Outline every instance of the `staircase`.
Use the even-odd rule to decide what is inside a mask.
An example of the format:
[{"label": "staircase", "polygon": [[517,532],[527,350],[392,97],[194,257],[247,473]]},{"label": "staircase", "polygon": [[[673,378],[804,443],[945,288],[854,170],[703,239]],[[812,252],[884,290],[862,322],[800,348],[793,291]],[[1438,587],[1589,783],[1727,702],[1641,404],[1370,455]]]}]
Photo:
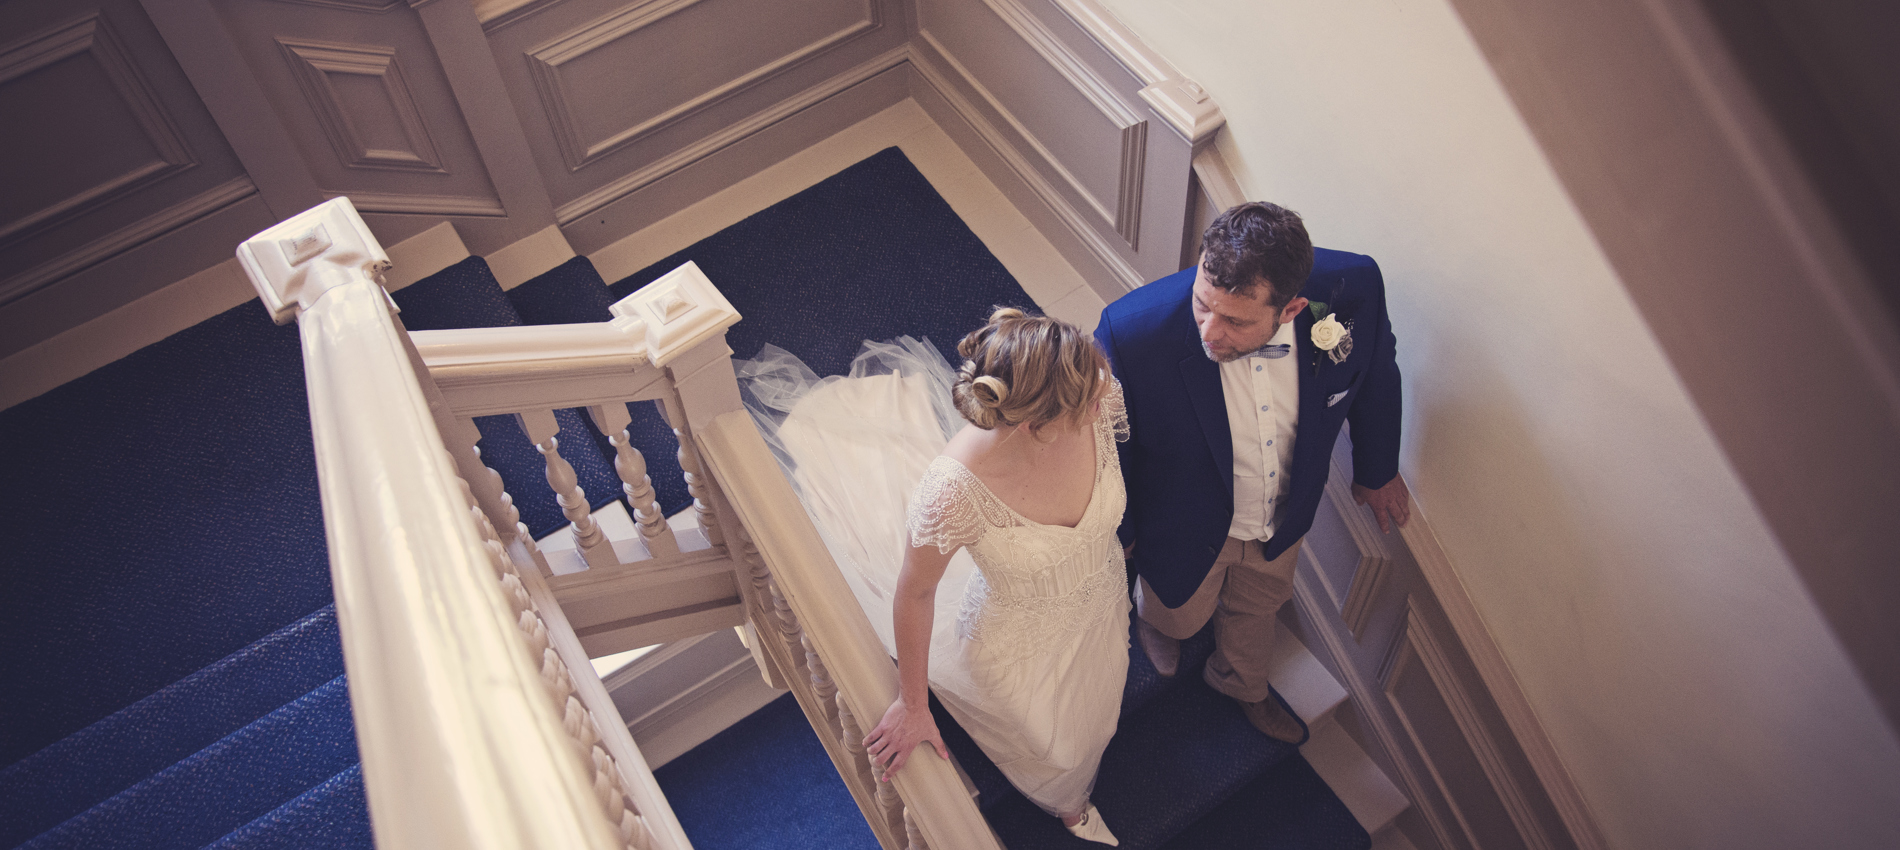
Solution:
[{"label": "staircase", "polygon": [[[65,534],[40,498],[4,495],[7,532],[58,569],[8,576],[18,590],[5,601],[10,680],[51,683],[32,696],[8,695],[8,715],[24,717],[6,739],[12,764],[0,770],[0,847],[370,846],[368,813],[333,607],[321,569],[325,552],[294,331],[271,326],[256,304],[247,304],[0,415],[11,440],[4,459],[58,488],[84,471],[129,485],[97,492],[73,487],[69,498],[124,522],[91,538]],[[1182,675],[1162,681],[1138,650],[1133,653],[1120,733],[1106,755],[1095,799],[1126,848],[1284,847],[1317,850],[1367,846],[1368,815],[1342,805],[1293,748],[1264,738],[1197,676],[1211,646],[1205,636],[1185,643]],[[617,295],[646,281],[631,279],[610,288],[581,257],[504,293],[481,258],[472,257],[392,294],[409,331],[603,322]],[[978,792],[984,816],[1009,848],[1086,847],[1016,793],[946,716],[940,715],[947,741]],[[539,455],[510,416],[479,417],[482,462],[497,471],[536,538],[567,527]],[[595,510],[622,500],[611,447],[576,411],[558,411],[565,456]],[[630,404],[632,440],[648,460],[658,500],[669,515],[691,505],[675,455],[679,444],[650,403]],[[149,446],[85,428],[131,409],[168,439]],[[1325,716],[1345,694],[1312,698],[1307,688],[1291,701],[1309,723]],[[1318,667],[1289,637],[1289,671]],[[74,714],[99,718],[71,730]]]}]

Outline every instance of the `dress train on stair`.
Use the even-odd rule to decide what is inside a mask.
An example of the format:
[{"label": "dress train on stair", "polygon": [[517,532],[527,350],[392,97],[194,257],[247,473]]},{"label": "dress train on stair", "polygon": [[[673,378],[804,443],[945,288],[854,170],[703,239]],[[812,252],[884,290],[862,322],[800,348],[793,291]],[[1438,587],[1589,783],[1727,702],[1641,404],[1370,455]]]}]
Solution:
[{"label": "dress train on stair", "polygon": [[1114,441],[1126,438],[1127,424],[1118,386],[1105,400],[1095,426],[1098,469],[1088,509],[1075,528],[1038,524],[1015,513],[955,460],[940,455],[950,436],[965,424],[950,402],[954,372],[933,346],[905,337],[891,343],[866,343],[847,376],[820,379],[793,355],[768,345],[755,360],[734,362],[750,408],[880,638],[894,656],[892,598],[906,545],[932,545],[955,554],[936,594],[928,679],[939,699],[1016,788],[1049,814],[1076,814],[1086,808],[1104,749],[1116,729],[1128,662],[1128,598],[1123,554],[1115,534],[1126,502]]}]

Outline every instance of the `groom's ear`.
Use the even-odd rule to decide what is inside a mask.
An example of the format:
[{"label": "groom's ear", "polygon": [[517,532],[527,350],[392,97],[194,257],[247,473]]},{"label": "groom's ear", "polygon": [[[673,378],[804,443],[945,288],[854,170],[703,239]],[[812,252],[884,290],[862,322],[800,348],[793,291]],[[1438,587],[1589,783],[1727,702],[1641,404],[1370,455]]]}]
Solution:
[{"label": "groom's ear", "polygon": [[1278,323],[1283,324],[1294,321],[1298,314],[1307,309],[1310,303],[1309,299],[1301,296],[1296,296],[1279,312]]}]

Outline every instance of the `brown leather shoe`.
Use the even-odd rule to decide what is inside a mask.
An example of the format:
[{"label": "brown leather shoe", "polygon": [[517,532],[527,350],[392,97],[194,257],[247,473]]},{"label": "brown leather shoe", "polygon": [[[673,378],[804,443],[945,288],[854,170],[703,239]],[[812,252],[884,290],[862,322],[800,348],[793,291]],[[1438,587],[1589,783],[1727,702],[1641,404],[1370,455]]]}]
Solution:
[{"label": "brown leather shoe", "polygon": [[1147,622],[1136,616],[1136,639],[1157,671],[1164,678],[1174,676],[1178,669],[1180,653],[1180,642],[1162,633]]},{"label": "brown leather shoe", "polygon": [[1274,696],[1270,695],[1265,699],[1251,703],[1243,702],[1239,703],[1244,715],[1253,726],[1268,737],[1297,746],[1304,743],[1308,735],[1307,729],[1301,721],[1286,710]]}]

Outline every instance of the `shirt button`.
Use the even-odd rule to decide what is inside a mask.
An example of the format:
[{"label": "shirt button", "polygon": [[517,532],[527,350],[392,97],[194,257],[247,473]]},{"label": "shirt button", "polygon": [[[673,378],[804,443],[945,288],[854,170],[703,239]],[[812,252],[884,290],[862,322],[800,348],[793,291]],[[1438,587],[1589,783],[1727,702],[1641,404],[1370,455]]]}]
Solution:
[{"label": "shirt button", "polygon": [[1270,409],[1270,406],[1264,404],[1261,408],[1262,411],[1266,411]]},{"label": "shirt button", "polygon": [[1274,441],[1270,440],[1269,439],[1266,443],[1267,446],[1272,446]]},{"label": "shirt button", "polygon": [[1263,370],[1263,366],[1257,365],[1256,366],[1256,372],[1262,371]]},{"label": "shirt button", "polygon": [[1269,474],[1269,478],[1277,476],[1277,472],[1270,472]]}]

